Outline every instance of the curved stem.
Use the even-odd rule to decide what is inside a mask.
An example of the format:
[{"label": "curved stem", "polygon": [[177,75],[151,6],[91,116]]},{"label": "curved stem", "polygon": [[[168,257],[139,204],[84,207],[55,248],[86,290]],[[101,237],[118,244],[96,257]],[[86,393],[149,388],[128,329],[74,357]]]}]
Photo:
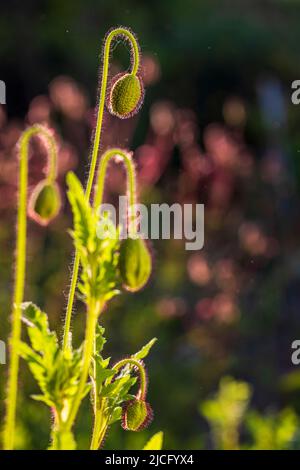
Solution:
[{"label": "curved stem", "polygon": [[[124,36],[130,41],[132,56],[132,68],[131,73],[135,75],[138,72],[140,59],[139,48],[136,38],[128,29],[121,27],[110,30],[105,39],[104,48],[102,77],[96,126],[90,166],[85,194],[87,199],[90,199],[91,192],[93,184],[98,157],[103,121],[103,117],[106,95],[108,74],[110,50],[113,39],[118,36]],[[63,349],[65,350],[69,345],[71,321],[73,306],[77,283],[80,262],[78,252],[76,252],[74,262],[68,299],[63,336]]]},{"label": "curved stem", "polygon": [[127,181],[128,183],[127,192],[129,196],[129,202],[130,208],[136,204],[136,183],[135,170],[133,162],[130,154],[122,149],[117,148],[113,148],[106,151],[102,156],[100,161],[98,174],[97,179],[97,183],[94,201],[93,205],[96,210],[102,204],[104,189],[106,172],[108,164],[113,157],[121,157],[126,169],[127,175]]},{"label": "curved stem", "polygon": [[118,148],[113,148],[106,151],[102,156],[100,161],[97,179],[96,190],[94,200],[94,209],[98,211],[102,203],[104,190],[105,180],[106,173],[108,164],[113,157],[120,157],[125,167],[127,175],[127,192],[129,200],[128,213],[129,213],[128,220],[128,231],[132,237],[136,231],[134,209],[136,202],[136,181],[135,168],[130,153]]},{"label": "curved stem", "polygon": [[[105,405],[105,398],[100,398],[99,403],[95,410],[95,415],[93,429],[92,439],[91,441],[90,450],[96,450],[100,448],[108,427],[110,416],[104,413]],[[145,369],[141,362],[133,358],[127,358],[120,361],[113,366],[113,370],[117,373],[120,369],[128,365],[134,368],[138,369],[140,380],[140,387],[138,393],[138,397],[144,401],[146,397],[147,387],[147,379]],[[111,383],[113,377],[107,379],[106,384]]]},{"label": "curved stem", "polygon": [[[102,156],[100,161],[93,205],[95,211],[99,210],[102,203],[104,191],[105,179],[108,164],[115,157],[121,158],[126,169],[127,175],[127,192],[129,196],[129,211],[131,211],[130,225],[134,226],[134,216],[133,209],[136,202],[136,178],[134,165],[130,153],[118,148],[114,148],[106,151]],[[91,445],[90,449],[95,450],[99,448],[105,435],[108,424],[109,417],[105,416],[103,408],[105,404],[105,399],[98,400],[96,389],[94,392],[94,416],[95,414]],[[132,359],[126,359],[126,364],[131,363],[140,369],[141,381],[144,384],[143,389],[143,393],[145,393],[146,381],[145,373],[141,370],[142,366],[136,361]],[[125,363],[119,363],[121,368]],[[115,366],[117,369],[118,365]]]},{"label": "curved stem", "polygon": [[147,378],[145,369],[142,363],[139,361],[133,358],[125,358],[114,365],[113,368],[117,372],[122,368],[126,366],[127,365],[137,368],[139,373],[140,383],[140,387],[138,393],[138,397],[143,400],[146,398],[147,386]]},{"label": "curved stem", "polygon": [[8,450],[13,449],[14,443],[15,420],[17,395],[17,388],[19,364],[18,345],[21,334],[21,305],[23,301],[26,265],[26,242],[27,220],[27,200],[28,178],[28,155],[29,145],[32,137],[39,135],[46,139],[47,143],[48,157],[48,169],[49,173],[48,177],[55,178],[57,157],[56,145],[53,137],[46,128],[36,125],[24,131],[19,141],[20,149],[20,162],[18,208],[17,225],[16,267],[13,300],[12,325],[12,331],[10,341],[10,360],[7,393],[7,400],[6,419],[4,431],[4,448]]},{"label": "curved stem", "polygon": [[51,183],[55,181],[57,177],[57,146],[55,141],[53,137],[49,135],[44,134],[45,131],[40,127],[40,135],[41,135],[46,138],[48,154],[48,163],[47,174],[46,178],[49,183]]}]

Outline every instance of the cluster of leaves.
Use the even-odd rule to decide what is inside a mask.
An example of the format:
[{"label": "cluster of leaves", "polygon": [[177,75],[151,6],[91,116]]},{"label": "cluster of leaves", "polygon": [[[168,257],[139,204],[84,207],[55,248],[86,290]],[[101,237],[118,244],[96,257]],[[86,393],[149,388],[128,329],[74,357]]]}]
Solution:
[{"label": "cluster of leaves", "polygon": [[[294,443],[297,438],[297,432],[299,424],[299,420],[296,414],[292,409],[286,408],[282,410],[277,414],[272,411],[263,416],[258,412],[254,410],[249,410],[249,405],[251,394],[251,386],[245,382],[238,381],[230,377],[223,377],[220,382],[219,389],[213,398],[205,401],[200,407],[201,412],[209,422],[212,434],[213,441],[216,449],[229,450],[244,448],[254,450],[276,450],[293,448]],[[240,444],[240,433],[242,424],[245,424],[245,429],[251,436],[251,444]]]},{"label": "cluster of leaves", "polygon": [[[65,351],[60,349],[56,333],[50,330],[46,313],[42,312],[37,306],[31,303],[23,303],[23,320],[27,326],[27,330],[31,346],[24,342],[20,342],[20,354],[26,361],[41,390],[41,394],[32,395],[33,399],[43,402],[51,408],[55,418],[61,421],[66,420],[73,399],[77,391],[81,371],[82,351],[82,346],[74,351],[70,347]],[[95,370],[94,381],[93,388],[97,396],[97,400],[102,403],[102,413],[107,422],[107,427],[122,418],[122,405],[135,397],[129,392],[135,384],[137,379],[132,374],[132,368],[125,366],[119,372],[109,365],[111,360],[102,356],[103,347],[106,342],[104,335],[104,329],[98,324],[96,339],[96,351],[92,366]],[[156,339],[152,339],[147,345],[131,357],[139,361],[147,356]],[[74,440],[70,432],[65,436],[61,433],[57,435],[53,432],[52,439],[63,438],[68,441],[67,446],[70,447],[70,441]],[[91,390],[91,384],[87,384],[82,399]],[[71,447],[75,448],[75,442],[72,442]],[[59,444],[65,446],[67,442]]]},{"label": "cluster of leaves", "polygon": [[224,377],[220,383],[219,390],[215,397],[204,402],[201,406],[201,412],[208,420],[211,426],[213,436],[216,446],[225,450],[238,448],[238,430],[241,422],[247,409],[251,393],[250,388],[246,382],[236,381],[229,377]]},{"label": "cluster of leaves", "polygon": [[253,442],[250,446],[250,450],[285,450],[298,447],[295,443],[299,444],[299,437],[298,433],[299,425],[299,419],[295,412],[290,408],[285,408],[277,413],[269,413],[263,416],[255,410],[251,410],[246,418],[246,424],[247,428],[251,434]]},{"label": "cluster of leaves", "polygon": [[[84,193],[83,187],[74,173],[70,172],[67,176],[68,189],[68,197],[72,208],[74,220],[74,229],[71,233],[75,246],[78,251],[82,268],[81,273],[81,281],[78,286],[78,288],[84,302],[91,298],[101,299],[104,303],[119,293],[118,287],[120,283],[118,270],[119,244],[118,230],[114,226],[109,219],[107,214],[98,214],[91,206]],[[107,226],[106,232],[99,233],[99,227]]]},{"label": "cluster of leaves", "polygon": [[[99,325],[97,327],[97,335],[96,346],[97,352],[94,357],[95,377],[95,391],[98,401],[102,402],[103,412],[107,419],[109,425],[121,419],[122,415],[122,405],[126,402],[133,399],[134,395],[130,393],[131,388],[135,385],[137,378],[131,374],[135,371],[127,364],[119,370],[115,370],[114,366],[110,366],[110,358],[103,358],[102,353],[103,347],[106,341],[104,337],[104,328]],[[156,341],[156,338],[154,338],[149,342],[139,351],[130,357],[138,361],[142,361],[148,354]]]},{"label": "cluster of leaves", "polygon": [[[49,327],[47,314],[41,311],[35,304],[27,302],[23,304],[23,320],[26,324],[31,346],[21,341],[19,349],[21,357],[28,363],[29,367],[41,390],[42,394],[31,396],[36,400],[44,402],[58,414],[63,416],[67,411],[76,392],[81,371],[82,348],[71,350],[69,347],[65,352],[60,348],[57,336],[55,332],[50,331]],[[84,395],[88,392],[89,388],[88,386],[85,391]]]},{"label": "cluster of leaves", "polygon": [[[102,354],[105,343],[104,330],[97,321],[93,340],[95,347],[91,358],[89,375],[84,386],[82,380],[86,372],[86,352],[87,336],[79,349],[72,349],[71,345],[61,349],[56,333],[49,330],[48,316],[32,303],[24,303],[23,308],[23,319],[27,326],[30,345],[24,342],[20,342],[20,354],[26,361],[42,392],[32,397],[49,406],[54,416],[51,448],[62,449],[76,449],[76,443],[71,430],[72,424],[71,418],[77,405],[79,394],[81,401],[90,390],[94,411],[94,430],[92,443],[96,442],[95,449],[100,447],[109,426],[122,418],[125,403],[129,402],[136,397],[131,392],[137,380],[136,374],[140,372],[129,361],[120,367],[110,365],[110,358],[105,358]],[[95,314],[89,308],[93,300],[102,306],[97,312],[97,318],[104,304],[119,292],[120,278],[118,265],[119,257],[119,233],[106,214],[98,214],[86,198],[82,185],[73,173],[69,173],[67,177],[69,200],[73,211],[74,225],[71,235],[79,254],[81,266],[80,281],[78,288],[82,300],[87,306],[87,316]],[[142,365],[142,361],[148,354],[156,339],[154,338],[136,354],[130,357]]]},{"label": "cluster of leaves", "polygon": [[[31,395],[33,399],[41,401],[49,406],[57,419],[66,420],[74,396],[77,392],[79,379],[81,371],[82,351],[82,346],[74,351],[70,347],[64,352],[59,346],[56,332],[50,332],[47,315],[32,303],[23,303],[23,319],[27,326],[27,330],[31,346],[24,342],[20,342],[20,354],[26,361],[41,390],[41,394]],[[102,411],[108,426],[121,419],[123,404],[134,397],[130,392],[137,379],[132,374],[132,368],[125,366],[119,371],[109,366],[111,358],[103,358],[102,353],[106,340],[104,336],[104,327],[97,325],[96,351],[93,361],[92,367],[95,367],[94,385],[98,400],[102,401],[103,406]],[[131,357],[139,361],[147,356],[156,339],[154,338],[139,351]],[[92,385],[87,383],[82,399],[90,390]],[[68,439],[73,439],[69,432]]]}]

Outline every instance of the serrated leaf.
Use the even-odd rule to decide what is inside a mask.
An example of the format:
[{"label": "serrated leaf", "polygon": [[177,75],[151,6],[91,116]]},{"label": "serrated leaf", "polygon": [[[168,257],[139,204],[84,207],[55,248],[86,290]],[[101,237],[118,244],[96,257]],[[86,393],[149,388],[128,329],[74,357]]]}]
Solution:
[{"label": "serrated leaf", "polygon": [[91,234],[93,231],[94,225],[93,220],[92,209],[85,196],[83,188],[79,180],[73,172],[68,172],[66,180],[69,189],[67,193],[70,204],[72,208],[74,223],[74,230],[72,231],[72,235],[75,241],[75,244],[80,251],[90,247],[91,241]]},{"label": "serrated leaf", "polygon": [[111,369],[107,368],[107,367],[109,363],[109,357],[105,360],[103,360],[101,356],[97,356],[95,357],[96,367],[96,377],[95,377],[98,388],[103,384],[105,380],[115,375],[115,371]]},{"label": "serrated leaf", "polygon": [[42,312],[36,305],[30,302],[26,302],[21,305],[23,316],[23,320],[27,325],[28,333],[33,350],[42,354],[44,357],[45,366],[53,361],[53,357],[58,349],[58,341],[55,333],[49,330],[48,318],[46,313]]},{"label": "serrated leaf", "polygon": [[96,351],[99,355],[101,353],[106,342],[106,340],[104,336],[105,332],[105,328],[104,328],[98,323],[97,322],[96,329]]},{"label": "serrated leaf", "polygon": [[55,405],[55,403],[54,403],[43,395],[39,395],[35,394],[30,396],[32,397],[31,398],[36,401],[39,401],[44,403],[48,406],[50,407],[54,407]]},{"label": "serrated leaf", "polygon": [[115,380],[115,381],[104,386],[101,395],[105,397],[116,396],[121,392],[126,383],[130,380],[130,376],[129,375]]},{"label": "serrated leaf", "polygon": [[163,445],[163,432],[158,432],[152,436],[148,441],[144,447],[143,450],[161,450]]},{"label": "serrated leaf", "polygon": [[79,252],[81,265],[80,280],[78,288],[84,302],[91,298],[101,298],[102,302],[106,302],[119,293],[117,288],[119,280],[119,273],[117,268],[119,240],[119,233],[117,230],[113,239],[99,237],[98,228],[99,222],[97,214],[90,204],[86,197],[82,186],[75,174],[71,172],[67,174],[68,196],[73,211],[74,227],[72,234],[75,246]]},{"label": "serrated leaf", "polygon": [[[19,343],[19,354],[26,360],[31,371],[39,386],[42,393],[38,395],[33,395],[33,399],[44,402],[50,407],[54,407],[57,412],[71,405],[72,400],[78,391],[78,385],[80,378],[82,362],[82,347],[76,350],[68,348],[63,352],[59,347],[56,334],[50,331],[49,328],[47,315],[36,306],[30,303],[26,303],[22,305],[23,315],[23,320],[27,325],[28,333],[32,347],[23,342]],[[90,384],[86,384],[82,395],[82,399],[90,390]]]},{"label": "serrated leaf", "polygon": [[19,342],[19,344],[18,351],[20,356],[29,363],[30,362],[36,363],[36,364],[41,366],[42,364],[42,360],[39,354],[38,354],[28,345],[24,342]]}]

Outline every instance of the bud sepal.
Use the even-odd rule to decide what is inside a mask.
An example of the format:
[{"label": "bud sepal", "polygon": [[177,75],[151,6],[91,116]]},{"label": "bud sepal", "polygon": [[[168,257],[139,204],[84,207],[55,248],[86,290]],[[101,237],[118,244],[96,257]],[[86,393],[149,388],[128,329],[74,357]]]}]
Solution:
[{"label": "bud sepal", "polygon": [[51,222],[58,214],[60,210],[61,206],[61,198],[59,188],[56,182],[50,182],[47,180],[43,180],[36,186],[31,195],[29,202],[28,208],[28,212],[29,216],[39,224],[44,226]]},{"label": "bud sepal", "polygon": [[151,406],[145,400],[135,397],[134,399],[127,402],[123,405],[122,416],[122,427],[124,430],[135,431],[140,431],[148,426],[152,422],[153,416],[153,412]]}]

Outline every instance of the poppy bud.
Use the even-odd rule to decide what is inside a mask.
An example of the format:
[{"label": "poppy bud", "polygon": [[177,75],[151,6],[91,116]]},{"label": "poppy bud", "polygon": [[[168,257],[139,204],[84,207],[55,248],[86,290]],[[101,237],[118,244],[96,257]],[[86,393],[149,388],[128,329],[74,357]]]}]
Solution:
[{"label": "poppy bud", "polygon": [[31,196],[29,203],[29,214],[34,220],[42,225],[47,225],[52,219],[56,217],[60,209],[61,205],[61,200],[59,190],[57,184],[54,182],[49,182],[45,180],[36,186]]},{"label": "poppy bud", "polygon": [[120,247],[119,264],[120,273],[124,288],[133,292],[140,290],[148,282],[152,268],[152,259],[144,240],[140,238],[135,239],[131,238],[123,240]]},{"label": "poppy bud", "polygon": [[142,82],[138,76],[130,73],[125,74],[118,74],[113,80],[108,99],[108,106],[110,113],[122,119],[125,119],[130,117],[137,113],[142,103],[144,95],[144,90]]},{"label": "poppy bud", "polygon": [[125,403],[123,407],[122,416],[122,426],[124,430],[135,431],[139,431],[143,429],[148,426],[151,422],[153,418],[153,412],[149,404],[145,400],[135,398]]}]

